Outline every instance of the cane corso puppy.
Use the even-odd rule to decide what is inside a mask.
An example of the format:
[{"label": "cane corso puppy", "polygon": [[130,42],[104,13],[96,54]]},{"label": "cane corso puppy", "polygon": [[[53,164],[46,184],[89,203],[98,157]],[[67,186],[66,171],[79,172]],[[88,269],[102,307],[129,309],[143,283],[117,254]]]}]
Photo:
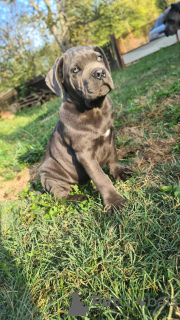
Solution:
[{"label": "cane corso puppy", "polygon": [[109,212],[113,212],[113,207],[118,208],[124,205],[125,201],[117,192],[108,176],[103,172],[102,167],[107,164],[110,173],[117,182],[120,179],[125,180],[131,176],[131,171],[125,167],[121,166],[118,162],[115,145],[115,137],[113,125],[114,113],[113,106],[107,94],[114,88],[113,82],[111,77],[109,64],[103,50],[99,47],[94,45],[85,47],[75,47],[70,49],[57,59],[53,67],[46,76],[46,83],[53,92],[62,97],[63,95],[63,101],[59,111],[59,120],[52,135],[48,144],[43,165],[40,168],[41,182],[44,188],[58,199],[62,198],[80,200],[79,195],[69,196],[71,186],[75,184],[82,184],[91,179],[102,196],[103,202]]},{"label": "cane corso puppy", "polygon": [[165,11],[164,10],[163,22],[165,25],[165,30],[164,32],[167,37],[173,35],[177,33],[178,29],[180,29],[180,2],[175,3],[171,4],[171,6],[167,7]]}]

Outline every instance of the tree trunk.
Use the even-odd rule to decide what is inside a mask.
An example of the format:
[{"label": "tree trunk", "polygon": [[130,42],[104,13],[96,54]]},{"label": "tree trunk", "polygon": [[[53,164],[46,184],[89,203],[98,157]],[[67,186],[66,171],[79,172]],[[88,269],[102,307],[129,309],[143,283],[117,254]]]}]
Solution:
[{"label": "tree trunk", "polygon": [[55,39],[57,42],[60,48],[63,53],[69,49],[70,47],[69,41],[67,35],[66,35],[62,37],[59,34],[57,27],[54,24],[51,29],[51,32],[55,38]]},{"label": "tree trunk", "polygon": [[33,0],[29,0],[31,4],[34,8],[39,14],[41,18],[41,19],[45,21],[47,27],[54,37],[58,44],[60,48],[63,53],[69,49],[70,47],[68,36],[68,27],[64,20],[64,14],[61,13],[63,12],[60,12],[61,7],[59,5],[59,19],[61,26],[62,32],[61,36],[60,33],[54,22],[53,17],[50,6],[50,1],[48,0],[44,0],[45,3],[48,11],[47,17],[46,15],[45,17],[41,10],[36,4]]}]

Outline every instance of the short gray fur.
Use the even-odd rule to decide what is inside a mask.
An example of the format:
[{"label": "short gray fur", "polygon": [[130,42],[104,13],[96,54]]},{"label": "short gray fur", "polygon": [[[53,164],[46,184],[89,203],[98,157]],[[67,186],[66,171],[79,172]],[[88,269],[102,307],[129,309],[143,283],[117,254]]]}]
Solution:
[{"label": "short gray fur", "polygon": [[40,169],[41,182],[44,188],[58,199],[62,198],[78,200],[82,200],[80,195],[70,196],[71,185],[85,183],[89,180],[93,180],[103,199],[104,206],[106,206],[109,213],[113,213],[113,207],[118,208],[124,205],[126,202],[117,192],[108,176],[103,172],[102,167],[107,164],[110,173],[117,182],[120,179],[125,180],[130,177],[132,172],[119,164],[115,146],[115,136],[113,124],[114,118],[114,109],[112,103],[107,95],[114,87],[111,75],[109,64],[103,50],[99,47],[94,45],[85,47],[75,47],[70,49],[56,60],[55,64],[46,77],[46,83],[52,91],[63,98],[59,113],[59,120],[49,141],[46,151],[44,162]]}]

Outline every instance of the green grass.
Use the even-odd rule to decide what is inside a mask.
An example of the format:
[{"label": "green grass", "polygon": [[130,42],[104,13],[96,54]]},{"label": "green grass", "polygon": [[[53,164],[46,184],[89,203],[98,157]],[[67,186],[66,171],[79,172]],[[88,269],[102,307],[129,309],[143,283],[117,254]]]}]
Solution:
[{"label": "green grass", "polygon": [[[27,109],[17,114],[14,119],[4,121],[0,119],[0,142],[1,146],[0,157],[0,169],[4,169],[8,168],[15,169],[20,166],[22,167],[22,162],[27,163],[32,163],[38,161],[44,153],[44,148],[55,126],[58,120],[58,110],[60,103],[60,99],[50,101],[42,106],[36,106],[32,109]],[[27,158],[30,152],[31,157]],[[47,121],[42,121],[47,119]]]},{"label": "green grass", "polygon": [[[101,199],[97,192],[86,185],[80,188],[76,186],[72,192],[85,193],[89,199],[76,206],[64,200],[55,201],[49,194],[38,194],[28,191],[29,186],[20,194],[18,200],[1,202],[1,232],[0,315],[1,320],[19,319],[30,320],[63,319],[63,314],[67,313],[72,301],[71,294],[75,291],[79,291],[81,302],[90,308],[87,319],[109,320],[113,319],[148,320],[178,319],[180,315],[180,215],[180,111],[179,97],[180,93],[180,45],[178,44],[143,59],[136,64],[112,73],[116,89],[110,94],[115,106],[116,116],[115,120],[116,140],[120,162],[127,164],[136,172],[129,181],[114,184],[117,191],[128,200],[128,206],[121,211],[116,211],[114,216],[108,216],[104,211]],[[42,159],[44,149],[57,121],[60,99],[55,99],[41,106],[20,112],[13,120],[0,120],[1,141],[0,168],[4,182],[14,176],[15,172]],[[93,306],[93,296],[99,296],[103,299],[126,296],[137,301],[139,296],[148,301],[148,295],[152,299],[175,298],[179,307],[171,307],[166,300],[166,306],[140,306],[136,304],[125,307],[100,305]],[[40,181],[36,181],[35,186],[36,190],[41,189]],[[66,319],[83,319],[84,317],[67,317]]]}]

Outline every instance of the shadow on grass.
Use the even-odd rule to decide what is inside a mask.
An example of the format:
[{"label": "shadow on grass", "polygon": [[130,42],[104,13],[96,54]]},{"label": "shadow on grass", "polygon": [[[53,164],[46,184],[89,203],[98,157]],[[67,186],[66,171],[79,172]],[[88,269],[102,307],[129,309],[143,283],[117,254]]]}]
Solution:
[{"label": "shadow on grass", "polygon": [[16,235],[9,232],[10,225],[14,223],[8,207],[8,212],[3,210],[0,217],[1,221],[0,225],[1,231],[0,229],[1,238],[0,240],[1,244],[0,261],[1,261],[0,284],[0,316],[1,320],[5,320],[10,319],[17,320],[21,319],[26,320],[34,320],[34,308],[31,302],[31,292],[30,288],[28,284],[28,280],[23,267],[26,261],[23,261],[23,257],[20,253],[20,248],[15,249]]}]

